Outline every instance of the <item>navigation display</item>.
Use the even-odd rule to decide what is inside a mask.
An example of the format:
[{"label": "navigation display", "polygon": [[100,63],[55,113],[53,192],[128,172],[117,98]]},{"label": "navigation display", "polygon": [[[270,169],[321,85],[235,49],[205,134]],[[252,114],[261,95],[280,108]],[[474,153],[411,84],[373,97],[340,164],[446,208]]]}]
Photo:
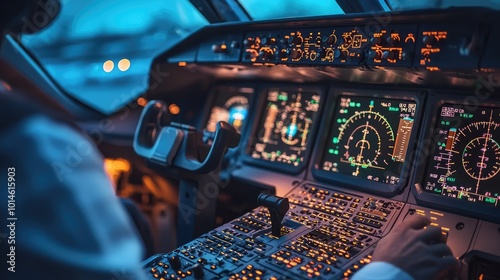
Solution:
[{"label": "navigation display", "polygon": [[469,109],[465,105],[447,104],[440,107],[436,122],[436,126],[433,141],[436,146],[429,158],[423,187],[425,191],[431,193],[459,200],[463,200],[500,207],[500,123],[500,108],[476,107]]},{"label": "navigation display", "polygon": [[398,185],[401,175],[401,168],[408,153],[408,148],[414,126],[414,121],[416,110],[416,102],[412,100],[403,100],[353,96],[340,96],[333,119],[333,122],[320,165],[322,170],[392,185]]},{"label": "navigation display", "polygon": [[293,166],[300,166],[304,161],[304,153],[306,152],[308,141],[310,140],[313,128],[317,120],[321,97],[319,92],[305,91],[301,89],[290,90],[270,89],[267,95],[266,106],[261,120],[258,127],[253,144],[249,153],[253,158],[267,161],[284,163]]},{"label": "navigation display", "polygon": [[218,92],[216,99],[211,111],[205,130],[209,132],[216,132],[216,126],[219,121],[224,121],[232,125],[240,134],[248,114],[248,108],[249,104],[248,93],[246,94],[243,92]]}]

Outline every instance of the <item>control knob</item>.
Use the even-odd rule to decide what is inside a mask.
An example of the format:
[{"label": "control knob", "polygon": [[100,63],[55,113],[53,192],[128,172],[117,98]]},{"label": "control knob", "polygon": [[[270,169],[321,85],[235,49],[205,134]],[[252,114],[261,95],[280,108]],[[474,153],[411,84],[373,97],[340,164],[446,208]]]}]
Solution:
[{"label": "control knob", "polygon": [[436,37],[434,36],[433,36],[428,35],[424,36],[422,40],[425,45],[431,45],[437,42]]},{"label": "control knob", "polygon": [[205,276],[203,268],[203,265],[199,264],[195,264],[191,269],[194,275],[195,279],[201,279]]},{"label": "control knob", "polygon": [[261,50],[259,53],[259,57],[263,60],[267,61],[272,60],[274,60],[274,55],[272,51],[268,49],[264,49],[266,50]]},{"label": "control knob", "polygon": [[290,49],[288,48],[285,48],[281,49],[281,50],[279,54],[279,58],[282,59],[287,59],[290,55]]},{"label": "control knob", "polygon": [[324,42],[322,43],[331,44],[335,44],[336,42],[336,36],[332,35],[328,36],[323,36],[322,41]]},{"label": "control knob", "polygon": [[368,56],[370,59],[377,60],[381,59],[382,55],[380,51],[372,50],[370,50],[368,54]]},{"label": "control knob", "polygon": [[393,51],[384,51],[382,55],[383,58],[389,60],[394,60],[397,56],[397,52]]},{"label": "control knob", "polygon": [[290,56],[292,59],[296,59],[296,60],[301,58],[302,56],[302,50],[300,49],[293,49],[291,52]]},{"label": "control knob", "polygon": [[345,52],[338,49],[337,48],[334,52],[334,57],[337,59],[345,59],[346,57],[346,56]]},{"label": "control knob", "polygon": [[386,39],[387,46],[394,46],[398,44],[399,42],[400,41],[396,38],[398,37],[394,37],[390,36]]},{"label": "control knob", "polygon": [[175,270],[179,270],[182,266],[182,264],[179,256],[178,255],[174,255],[174,256],[168,258],[168,261],[173,269]]},{"label": "control knob", "polygon": [[288,40],[288,44],[289,43],[293,45],[301,45],[303,41],[303,38],[300,36],[290,36]]}]

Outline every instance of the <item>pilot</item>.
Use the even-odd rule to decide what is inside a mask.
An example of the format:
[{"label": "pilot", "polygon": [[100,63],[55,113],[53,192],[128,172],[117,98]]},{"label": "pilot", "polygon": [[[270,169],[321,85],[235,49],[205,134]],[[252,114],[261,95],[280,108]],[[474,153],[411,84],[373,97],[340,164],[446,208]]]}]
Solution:
[{"label": "pilot", "polygon": [[[103,159],[90,139],[79,133],[78,129],[63,118],[40,108],[21,99],[7,87],[0,91],[0,148],[1,206],[2,218],[9,214],[7,227],[2,225],[0,244],[2,256],[8,256],[2,264],[2,279],[146,279],[140,265],[142,247],[136,232],[112,190],[112,186],[103,169]],[[459,265],[446,245],[439,230],[431,227],[424,228],[430,223],[426,218],[416,216],[408,219],[379,242],[371,263],[355,274],[354,279],[440,279],[456,272]],[[54,0],[0,0],[0,30],[3,34],[22,31],[35,12],[54,4]]]},{"label": "pilot", "polygon": [[373,255],[373,262],[362,269],[355,274],[352,280],[366,280],[371,279],[375,280],[390,279],[409,280],[413,279],[417,280],[422,279],[426,280],[437,279],[455,279],[460,277],[460,271],[461,267],[449,248],[446,244],[446,237],[442,232],[440,228],[429,226],[430,222],[428,218],[418,215],[414,215],[404,220],[401,224],[396,226],[390,233],[379,241]]},{"label": "pilot", "polygon": [[[13,82],[8,85],[12,73],[5,73],[6,64],[0,58],[0,72],[5,74],[0,80],[0,178],[1,183],[0,208],[2,220],[0,229],[1,279],[124,279],[146,279],[140,265],[143,248],[137,232],[122,205],[115,195],[110,181],[104,172],[103,159],[91,139],[84,136],[63,117],[37,107],[33,103],[22,100]],[[37,13],[47,8],[57,9],[55,0],[0,0],[0,31],[5,34],[24,30]]]}]

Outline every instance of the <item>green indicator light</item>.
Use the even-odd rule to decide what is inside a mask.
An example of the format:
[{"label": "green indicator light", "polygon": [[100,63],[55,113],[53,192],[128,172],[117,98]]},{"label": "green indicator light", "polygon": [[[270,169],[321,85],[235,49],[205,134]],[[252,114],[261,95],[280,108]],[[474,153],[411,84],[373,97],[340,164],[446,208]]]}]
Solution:
[{"label": "green indicator light", "polygon": [[344,109],[344,113],[346,113],[347,115],[348,111],[347,109],[346,109]]},{"label": "green indicator light", "polygon": [[334,154],[337,155],[339,154],[339,151],[338,150],[334,150]]},{"label": "green indicator light", "polygon": [[460,199],[462,198],[462,192],[459,192],[458,197],[457,195],[458,199]]},{"label": "green indicator light", "polygon": [[338,144],[339,143],[339,139],[336,137],[334,137],[332,142],[335,144]]},{"label": "green indicator light", "polygon": [[350,102],[349,105],[351,107],[355,107],[356,105],[356,103],[354,102]]},{"label": "green indicator light", "polygon": [[342,123],[342,119],[337,119],[337,123]]},{"label": "green indicator light", "polygon": [[341,120],[345,123],[347,120],[344,118]]},{"label": "green indicator light", "polygon": [[361,107],[361,103],[356,103],[356,107],[359,107],[357,108]]},{"label": "green indicator light", "polygon": [[329,149],[329,153],[331,154],[334,154],[334,149]]},{"label": "green indicator light", "polygon": [[437,189],[434,189],[435,192],[440,193],[441,193],[441,190]]},{"label": "green indicator light", "polygon": [[494,204],[496,201],[496,199],[488,197],[486,197],[485,200],[485,202],[492,203]]},{"label": "green indicator light", "polygon": [[370,102],[370,106],[374,106],[374,101],[372,99]]},{"label": "green indicator light", "polygon": [[279,157],[281,155],[281,151],[278,150],[276,153]]}]

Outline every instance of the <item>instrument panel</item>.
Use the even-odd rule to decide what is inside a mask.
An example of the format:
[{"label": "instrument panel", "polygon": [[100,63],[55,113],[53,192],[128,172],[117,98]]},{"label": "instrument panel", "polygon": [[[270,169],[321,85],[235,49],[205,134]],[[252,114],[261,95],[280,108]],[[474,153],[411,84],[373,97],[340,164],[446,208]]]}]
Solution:
[{"label": "instrument panel", "polygon": [[[419,91],[392,90],[382,87],[372,90],[352,88],[333,88],[327,91],[322,87],[315,86],[271,83],[256,89],[249,87],[217,86],[215,101],[211,108],[206,127],[207,132],[219,120],[229,121],[248,141],[239,148],[246,150],[242,156],[245,163],[284,172],[296,174],[309,166],[315,180],[389,197],[402,192],[408,185],[410,176],[415,198],[446,209],[464,210],[471,203],[500,209],[500,191],[497,186],[500,182],[500,106],[493,104],[472,108],[453,100],[446,102],[438,95],[431,99],[431,104],[442,104],[433,112],[424,106],[427,92]],[[421,152],[418,158],[426,164],[414,164],[416,155],[427,140],[436,142],[436,148],[427,155]],[[435,128],[432,132],[420,131],[423,116],[432,117],[424,126]],[[250,102],[255,91],[261,93],[254,102]],[[251,125],[247,131],[241,130],[245,121]],[[478,212],[471,211],[470,215],[478,217]],[[315,158],[308,166],[309,157]],[[418,171],[412,178],[411,171]],[[450,206],[448,201],[456,201]]]},{"label": "instrument panel", "polygon": [[[482,279],[491,274],[485,265],[499,267],[500,249],[497,243],[500,219],[499,200],[500,139],[499,134],[500,100],[496,95],[478,96],[479,88],[485,86],[491,93],[498,88],[499,67],[498,52],[500,28],[497,11],[464,8],[459,10],[391,13],[389,18],[375,14],[364,17],[339,16],[254,22],[242,22],[208,26],[155,59],[169,71],[178,71],[190,77],[204,76],[227,83],[253,84],[255,98],[248,98],[246,126],[241,125],[242,140],[238,153],[233,153],[228,171],[236,184],[243,182],[258,187],[275,187],[277,195],[289,198],[290,208],[282,222],[282,237],[270,236],[270,211],[260,207],[209,232],[170,253],[156,256],[145,264],[152,277],[211,279],[348,279],[359,269],[371,262],[374,245],[409,215],[425,215],[431,220],[431,225],[448,233],[448,244],[457,258],[482,260],[468,262],[470,269],[469,279]],[[229,120],[230,95],[212,110],[212,124],[218,119]]]}]

